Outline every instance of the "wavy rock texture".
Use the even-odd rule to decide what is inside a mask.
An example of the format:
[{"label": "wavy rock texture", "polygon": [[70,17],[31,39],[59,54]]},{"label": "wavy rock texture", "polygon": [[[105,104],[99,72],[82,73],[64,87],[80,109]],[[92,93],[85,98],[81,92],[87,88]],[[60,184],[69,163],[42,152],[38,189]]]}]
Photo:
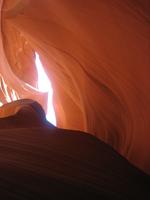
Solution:
[{"label": "wavy rock texture", "polygon": [[43,109],[39,104],[31,100],[26,99],[7,104],[3,107],[3,112],[9,113],[13,110],[16,111],[12,115],[4,118],[0,118],[0,192],[0,199],[7,199],[15,200],[22,199],[34,199],[38,200],[49,199],[103,199],[108,200],[116,199],[120,200],[133,199],[149,199],[150,195],[149,187],[150,183],[150,177],[145,174],[133,166],[124,158],[116,152],[109,146],[91,135],[78,131],[67,130],[54,127],[46,121]]},{"label": "wavy rock texture", "polygon": [[137,167],[150,174],[150,125],[149,121],[150,117],[150,81],[149,77],[150,69],[150,29],[149,25],[150,15],[150,5],[149,1],[143,0],[107,0],[103,1],[95,0],[80,1],[68,0],[57,0],[53,1],[47,0],[27,0],[1,0],[2,12],[1,22],[2,26],[1,31],[2,32],[0,50],[1,54],[0,69],[2,74],[7,80],[7,84],[12,87],[24,98],[30,98],[35,99],[44,106],[44,97],[38,93],[26,87],[25,82],[35,87],[37,75],[34,64],[34,50],[40,54],[43,65],[52,82],[54,90],[54,100],[58,126],[62,128],[75,129],[88,132],[110,145]]}]

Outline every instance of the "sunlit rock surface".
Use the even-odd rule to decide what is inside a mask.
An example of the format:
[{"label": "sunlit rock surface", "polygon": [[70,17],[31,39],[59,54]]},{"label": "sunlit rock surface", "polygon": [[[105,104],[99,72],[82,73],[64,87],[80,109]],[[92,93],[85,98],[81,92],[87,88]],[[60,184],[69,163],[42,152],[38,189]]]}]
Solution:
[{"label": "sunlit rock surface", "polygon": [[26,85],[25,82],[34,87],[36,85],[37,77],[34,60],[34,51],[38,52],[47,73],[52,82],[54,90],[54,101],[57,118],[58,126],[62,128],[79,130],[88,132],[92,134],[110,145],[130,161],[134,165],[150,174],[150,125],[149,121],[150,117],[150,81],[149,77],[150,71],[150,28],[149,24],[150,16],[150,5],[149,1],[143,0],[127,0],[123,1],[117,0],[108,0],[104,1],[94,0],[81,1],[67,0],[57,0],[53,1],[47,0],[27,0],[0,0],[2,13],[1,20],[0,63],[0,72],[7,81],[8,86],[13,87],[22,98],[29,98],[37,100],[42,105],[44,109],[46,104],[44,96]]}]

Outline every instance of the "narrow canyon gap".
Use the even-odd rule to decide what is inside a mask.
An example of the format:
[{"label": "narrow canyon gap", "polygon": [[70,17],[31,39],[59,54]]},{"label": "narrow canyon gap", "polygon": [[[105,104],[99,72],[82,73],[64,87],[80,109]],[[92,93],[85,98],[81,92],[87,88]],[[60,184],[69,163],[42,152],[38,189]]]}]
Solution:
[{"label": "narrow canyon gap", "polygon": [[[0,0],[1,11],[0,64],[0,73],[8,87],[12,88],[22,100],[23,98],[36,100],[43,108],[46,112],[47,106],[47,94],[32,88],[36,88],[38,74],[37,73],[35,63],[35,52],[38,52],[45,71],[52,83],[54,92],[53,99],[57,122],[57,126],[62,129],[75,130],[86,132],[109,145],[132,164],[144,172],[150,175],[150,91],[150,2],[147,0],[108,0],[104,1],[94,0],[81,1],[69,0],[56,0],[54,1],[46,0],[28,0]],[[0,117],[8,117],[11,113],[3,112]]]}]

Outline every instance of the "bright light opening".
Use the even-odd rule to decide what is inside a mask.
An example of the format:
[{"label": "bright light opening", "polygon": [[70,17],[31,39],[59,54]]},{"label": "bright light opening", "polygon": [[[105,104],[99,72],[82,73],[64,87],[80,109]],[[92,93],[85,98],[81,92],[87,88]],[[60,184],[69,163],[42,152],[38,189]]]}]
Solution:
[{"label": "bright light opening", "polygon": [[[9,103],[13,101],[19,100],[20,98],[16,91],[11,88],[8,88],[8,87],[2,75],[0,73],[0,89],[2,92],[5,98],[7,103]],[[3,102],[0,101],[0,107],[4,105]]]},{"label": "bright light opening", "polygon": [[45,71],[44,70],[43,66],[40,60],[39,54],[36,51],[35,53],[35,62],[37,70],[38,76],[37,89],[38,87],[39,91],[43,92],[47,92],[48,94],[47,104],[47,108],[46,119],[54,125],[56,126],[56,117],[53,105],[53,99],[52,101],[53,95],[53,91],[51,83]]},{"label": "bright light opening", "polygon": [[[40,58],[37,52],[35,52],[35,62],[38,75],[37,88],[40,92],[45,92],[48,94],[47,101],[47,106],[46,119],[51,123],[56,126],[56,117],[53,105],[53,91],[51,83],[44,69],[40,60]],[[17,92],[13,89],[8,87],[2,75],[0,73],[0,89],[2,92],[5,98],[7,103],[14,101],[21,99],[20,98]],[[0,101],[0,107],[4,105],[2,101]],[[34,87],[33,89],[35,89]]]}]

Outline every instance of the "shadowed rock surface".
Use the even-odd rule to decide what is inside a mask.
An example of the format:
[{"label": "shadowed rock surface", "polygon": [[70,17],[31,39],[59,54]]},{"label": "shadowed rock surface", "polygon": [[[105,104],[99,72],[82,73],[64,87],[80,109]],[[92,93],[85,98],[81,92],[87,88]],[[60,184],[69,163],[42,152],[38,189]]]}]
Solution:
[{"label": "shadowed rock surface", "polygon": [[[150,0],[85,0],[76,1],[74,0],[57,0],[53,1],[47,0],[27,0],[0,0],[1,15],[0,48],[0,73],[7,83],[8,87],[12,88],[19,94],[21,98],[29,98],[38,101],[46,112],[46,96],[25,84],[27,83],[34,87],[37,85],[37,72],[35,68],[35,51],[39,53],[44,69],[52,83],[54,91],[54,103],[56,114],[58,127],[67,129],[78,130],[90,133],[111,146],[132,163],[150,175],[150,125],[149,121],[150,117],[150,81],[149,77],[150,71],[150,58],[149,54],[150,50]],[[4,95],[0,93],[1,99]]]},{"label": "shadowed rock surface", "polygon": [[[101,195],[107,199],[145,199],[149,196],[150,152],[150,76],[150,0],[55,0],[0,0],[0,105],[6,104],[0,110],[0,119],[1,147],[1,196],[11,195],[9,199],[14,198],[46,198],[46,195],[52,195],[54,200],[56,195],[61,197],[66,194],[71,195],[77,199],[78,195],[95,198]],[[52,84],[54,91],[53,99],[57,121],[57,128],[48,123],[44,117],[47,110],[47,101],[48,93],[37,90],[38,77],[35,62],[35,51],[39,55],[45,71]],[[19,99],[27,99],[8,104],[7,103],[16,99],[13,94],[18,94]]]},{"label": "shadowed rock surface", "polygon": [[5,118],[0,119],[0,199],[29,199],[75,199],[79,198],[86,199],[120,199],[124,200],[135,199],[149,199],[150,195],[149,187],[150,185],[150,177],[130,164],[130,163],[109,146],[100,140],[84,132],[61,129],[57,128],[45,121],[45,117],[39,124],[39,117],[41,109],[40,105],[32,101],[25,100],[21,100],[8,105],[15,108],[17,104],[15,103],[21,104],[20,109],[15,115]]}]

